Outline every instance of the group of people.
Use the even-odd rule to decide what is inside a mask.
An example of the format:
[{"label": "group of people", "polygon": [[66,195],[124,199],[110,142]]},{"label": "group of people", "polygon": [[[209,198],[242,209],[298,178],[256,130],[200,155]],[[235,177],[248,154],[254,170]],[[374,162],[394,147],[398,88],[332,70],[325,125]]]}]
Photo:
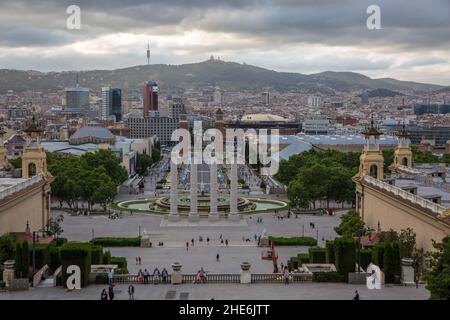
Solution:
[{"label": "group of people", "polygon": [[115,297],[114,290],[114,285],[111,283],[110,282],[108,289],[108,291],[104,288],[101,293],[100,299],[103,300],[114,300],[114,295]]},{"label": "group of people", "polygon": [[203,267],[198,271],[197,271],[195,280],[194,282],[195,284],[206,283],[206,272],[205,272]]},{"label": "group of people", "polygon": [[138,256],[134,259],[136,260],[136,265],[141,265],[141,258],[142,257]]},{"label": "group of people", "polygon": [[[190,246],[192,246],[192,248],[195,244],[195,240],[193,237],[190,241],[186,241],[186,251],[188,251]],[[224,239],[221,233],[219,239],[221,244],[225,244],[227,247],[229,243],[228,239]],[[208,236],[206,239],[207,246],[208,245],[210,245],[211,240]],[[201,236],[199,236],[199,242],[203,242],[203,237]],[[250,241],[249,239],[248,241]]]},{"label": "group of people", "polygon": [[263,222],[263,218],[259,216],[257,218],[257,223],[262,223]]},{"label": "group of people", "polygon": [[[168,272],[165,267],[161,272],[156,266],[152,274],[153,276],[153,283],[156,284],[162,281],[163,282],[167,282],[168,276],[169,276]],[[138,272],[138,283],[147,284],[151,283],[150,282],[150,274],[148,270],[146,269],[145,268],[143,272],[141,269]]]}]

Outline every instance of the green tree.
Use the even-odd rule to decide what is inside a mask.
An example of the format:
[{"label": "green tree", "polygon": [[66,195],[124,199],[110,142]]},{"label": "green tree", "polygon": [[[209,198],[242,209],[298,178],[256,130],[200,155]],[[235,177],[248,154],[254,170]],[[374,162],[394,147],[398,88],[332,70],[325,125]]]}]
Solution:
[{"label": "green tree", "polygon": [[148,167],[150,167],[152,165],[153,161],[151,157],[149,155],[145,154],[138,153],[137,156],[136,161],[136,165],[137,173],[142,176],[146,176],[148,173]]},{"label": "green tree", "polygon": [[410,228],[406,228],[408,229],[402,229],[400,233],[399,238],[400,254],[401,258],[406,258],[404,257],[412,258],[413,256],[414,251],[416,242],[416,233]]},{"label": "green tree", "polygon": [[0,236],[0,264],[2,264],[7,260],[14,259],[15,255],[15,248],[16,238],[11,235],[5,234],[7,235]]},{"label": "green tree", "polygon": [[386,148],[388,149],[383,149],[382,152],[384,160],[384,172],[390,172],[389,167],[394,161],[394,149],[390,148]]},{"label": "green tree", "polygon": [[20,242],[18,241],[16,242],[15,251],[15,273],[16,277],[21,278],[22,276],[22,272],[23,268],[22,261],[23,254],[22,253],[22,246]]},{"label": "green tree", "polygon": [[339,226],[335,227],[335,230],[337,234],[343,237],[347,238],[351,238],[355,237],[359,235],[359,231],[364,228],[364,223],[359,215],[356,211],[352,210],[341,216],[341,222]]},{"label": "green tree", "polygon": [[426,277],[427,285],[426,283],[426,288],[430,291],[432,299],[450,299],[450,236],[446,236],[441,243],[437,243],[437,242],[433,240],[433,246],[436,250],[428,254],[429,260],[430,270]]},{"label": "green tree", "polygon": [[30,257],[29,254],[29,246],[27,241],[24,241],[22,244],[22,277],[27,278],[29,274]]}]

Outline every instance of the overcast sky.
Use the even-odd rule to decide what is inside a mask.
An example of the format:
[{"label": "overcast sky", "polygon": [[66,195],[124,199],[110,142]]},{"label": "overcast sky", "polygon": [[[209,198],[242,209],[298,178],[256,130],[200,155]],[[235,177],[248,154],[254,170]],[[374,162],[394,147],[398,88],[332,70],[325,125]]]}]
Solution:
[{"label": "overcast sky", "polygon": [[[191,0],[100,0],[96,1],[36,0],[0,0],[0,68],[49,71],[99,69],[111,69],[146,64],[146,42],[150,43],[152,64],[160,63],[177,64],[204,61],[211,55],[220,56],[222,60],[251,64],[279,71],[299,72],[309,74],[328,70],[360,72],[371,77],[391,77],[399,79],[450,85],[450,0]],[[366,25],[367,16],[366,9],[371,3],[381,7],[381,30],[369,30]],[[69,30],[66,26],[67,15],[66,10],[69,5],[78,5],[81,9],[81,30]]]}]

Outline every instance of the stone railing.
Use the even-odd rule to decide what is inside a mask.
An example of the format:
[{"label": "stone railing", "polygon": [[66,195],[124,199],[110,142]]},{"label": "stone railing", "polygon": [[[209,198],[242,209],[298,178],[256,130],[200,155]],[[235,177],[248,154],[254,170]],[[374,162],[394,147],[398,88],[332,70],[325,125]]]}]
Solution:
[{"label": "stone railing", "polygon": [[423,175],[424,173],[419,170],[409,167],[402,165],[400,165],[397,167],[398,171],[412,175]]},{"label": "stone railing", "polygon": [[[215,284],[222,283],[222,284],[229,283],[240,283],[240,274],[206,274],[206,279],[205,283],[211,283]],[[251,283],[284,283],[284,276],[280,273],[275,274],[251,274]],[[143,278],[139,279],[137,275],[113,275],[113,284],[143,284]],[[299,282],[312,281],[313,277],[313,273],[290,273],[290,282]],[[196,282],[196,274],[182,274],[182,283],[187,284],[192,284]],[[166,279],[166,281],[162,281],[162,277],[159,276],[158,283],[164,283],[171,284],[171,276],[169,275]],[[155,279],[153,275],[150,275],[148,280],[149,284],[155,283]]]},{"label": "stone railing", "polygon": [[33,177],[22,182],[16,184],[7,188],[6,188],[0,192],[0,200],[2,200],[9,196],[10,196],[18,192],[35,184],[39,182],[43,179],[43,177],[40,173],[39,175]]},{"label": "stone railing", "polygon": [[34,274],[33,279],[33,287],[36,288],[39,284],[41,282],[42,278],[48,270],[49,269],[48,265],[45,265],[38,271]]},{"label": "stone railing", "polygon": [[397,196],[402,198],[431,211],[437,215],[442,215],[445,210],[445,207],[419,196],[413,194],[398,187],[394,186],[382,181],[369,176],[364,176],[364,180],[371,185],[375,186],[381,189],[389,192]]}]

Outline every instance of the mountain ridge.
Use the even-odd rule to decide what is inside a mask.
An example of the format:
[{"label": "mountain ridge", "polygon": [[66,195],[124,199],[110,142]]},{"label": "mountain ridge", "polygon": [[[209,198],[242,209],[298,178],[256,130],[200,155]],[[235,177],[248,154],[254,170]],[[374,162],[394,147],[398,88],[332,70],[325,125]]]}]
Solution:
[{"label": "mountain ridge", "polygon": [[309,75],[295,72],[281,72],[247,64],[217,60],[209,60],[205,61],[178,65],[164,64],[140,65],[108,70],[103,69],[75,71],[53,71],[45,72],[30,70],[0,69],[0,92],[4,93],[9,89],[20,92],[28,90],[41,91],[56,90],[75,85],[76,74],[79,74],[79,85],[96,90],[105,85],[117,86],[126,89],[138,89],[145,80],[155,80],[159,82],[161,87],[181,88],[192,87],[200,88],[208,86],[215,86],[227,90],[261,90],[268,87],[280,91],[290,91],[295,90],[300,92],[330,94],[342,92],[383,89],[394,91],[421,91],[430,92],[442,89],[446,86],[385,78],[374,79],[359,73],[351,72],[326,71]]}]

